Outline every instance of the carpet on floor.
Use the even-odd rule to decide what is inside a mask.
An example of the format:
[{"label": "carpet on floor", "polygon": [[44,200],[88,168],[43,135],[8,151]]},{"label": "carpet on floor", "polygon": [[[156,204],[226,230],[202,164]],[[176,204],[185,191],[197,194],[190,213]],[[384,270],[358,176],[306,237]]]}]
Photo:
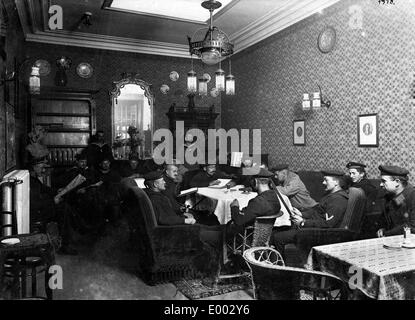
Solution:
[{"label": "carpet on floor", "polygon": [[177,289],[179,291],[188,298],[192,300],[205,298],[213,296],[220,295],[240,290],[246,290],[252,287],[250,278],[244,277],[235,277],[237,278],[223,279],[217,284],[210,286],[203,283],[202,279],[191,279],[181,280],[173,282]]}]

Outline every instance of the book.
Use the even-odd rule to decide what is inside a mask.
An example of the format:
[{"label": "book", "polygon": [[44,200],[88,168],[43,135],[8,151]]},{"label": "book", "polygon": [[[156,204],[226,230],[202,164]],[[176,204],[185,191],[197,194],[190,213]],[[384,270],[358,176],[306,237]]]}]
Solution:
[{"label": "book", "polygon": [[209,186],[209,188],[214,188],[219,189],[227,187],[225,186],[233,179],[216,179],[220,181],[220,183],[215,185]]},{"label": "book", "polygon": [[186,190],[182,190],[178,196],[179,197],[195,193],[199,190],[198,189],[197,187],[194,187]]},{"label": "book", "polygon": [[144,183],[145,179],[143,178],[137,178],[135,179],[134,179],[138,187],[142,189],[145,189],[146,187]]}]

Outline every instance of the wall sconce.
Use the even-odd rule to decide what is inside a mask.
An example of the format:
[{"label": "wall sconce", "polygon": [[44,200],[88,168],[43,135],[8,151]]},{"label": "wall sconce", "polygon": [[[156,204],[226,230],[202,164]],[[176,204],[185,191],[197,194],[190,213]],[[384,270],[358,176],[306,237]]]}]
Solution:
[{"label": "wall sconce", "polygon": [[207,79],[203,78],[205,77],[200,77],[202,78],[199,78],[198,82],[199,88],[199,95],[204,96],[208,95],[207,94]]},{"label": "wall sconce", "polygon": [[321,86],[317,85],[319,87],[319,91],[312,94],[313,99],[310,102],[310,97],[308,93],[303,94],[303,98],[302,105],[304,111],[310,110],[311,108],[315,110],[319,110],[322,106],[323,107],[329,108],[331,105],[331,101],[329,100],[325,100],[322,94]]},{"label": "wall sconce", "polygon": [[[29,92],[31,95],[35,95],[40,94],[40,80],[39,67],[32,65],[28,83]],[[28,58],[21,63],[20,64],[17,69],[17,72],[7,72],[7,70],[6,70],[2,79],[0,79],[0,86],[3,86],[6,82],[11,81],[18,81],[19,79],[19,75],[25,63],[31,60],[32,59]]]}]

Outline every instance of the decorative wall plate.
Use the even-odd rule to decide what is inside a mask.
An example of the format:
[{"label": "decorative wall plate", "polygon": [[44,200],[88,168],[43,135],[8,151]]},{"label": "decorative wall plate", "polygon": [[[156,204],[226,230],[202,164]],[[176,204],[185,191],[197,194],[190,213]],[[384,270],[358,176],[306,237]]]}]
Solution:
[{"label": "decorative wall plate", "polygon": [[168,85],[167,84],[163,84],[160,88],[160,90],[163,94],[167,94],[168,93],[170,89]]},{"label": "decorative wall plate", "polygon": [[91,77],[93,73],[93,69],[91,65],[88,63],[80,63],[77,67],[77,69],[76,70],[78,75],[83,78],[89,78]]},{"label": "decorative wall plate", "polygon": [[333,49],[336,42],[336,32],[334,28],[332,27],[327,27],[319,34],[318,41],[318,47],[321,52],[326,53],[330,52]]},{"label": "decorative wall plate", "polygon": [[176,71],[172,71],[169,76],[172,82],[173,81],[177,81],[179,79],[179,75]]},{"label": "decorative wall plate", "polygon": [[211,81],[211,77],[208,73],[204,73],[203,76],[203,78],[207,80],[207,84],[208,83]]},{"label": "decorative wall plate", "polygon": [[51,69],[51,66],[49,62],[45,60],[41,59],[35,61],[34,66],[39,68],[39,75],[42,76],[46,76],[50,73]]},{"label": "decorative wall plate", "polygon": [[212,88],[210,92],[211,96],[213,97],[217,97],[219,94],[220,93],[218,89],[216,88]]}]

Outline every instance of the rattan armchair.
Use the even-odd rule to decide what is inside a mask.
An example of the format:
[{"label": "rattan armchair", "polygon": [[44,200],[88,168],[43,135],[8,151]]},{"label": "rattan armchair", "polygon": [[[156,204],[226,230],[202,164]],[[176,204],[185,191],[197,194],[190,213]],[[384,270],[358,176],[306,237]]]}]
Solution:
[{"label": "rattan armchair", "polygon": [[254,298],[264,300],[334,300],[347,299],[348,295],[346,284],[339,278],[327,273],[285,266],[283,258],[277,250],[269,247],[255,247],[244,251],[243,256],[250,269],[254,294]]}]

